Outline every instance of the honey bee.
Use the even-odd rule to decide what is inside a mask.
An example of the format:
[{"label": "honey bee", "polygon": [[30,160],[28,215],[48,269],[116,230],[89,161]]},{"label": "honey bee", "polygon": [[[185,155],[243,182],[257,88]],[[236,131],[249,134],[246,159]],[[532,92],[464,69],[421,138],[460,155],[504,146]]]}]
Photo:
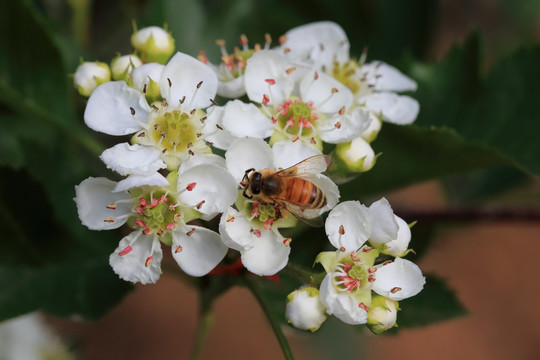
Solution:
[{"label": "honey bee", "polygon": [[256,195],[263,203],[270,204],[275,204],[285,209],[300,220],[310,225],[319,227],[323,225],[323,221],[320,215],[320,209],[327,205],[327,198],[323,190],[309,179],[314,178],[316,174],[323,172],[327,167],[330,162],[328,156],[320,154],[310,157],[288,168],[279,170],[273,170],[269,169],[257,170],[253,168],[246,170],[242,182],[244,189],[243,194],[246,198],[251,199]]}]

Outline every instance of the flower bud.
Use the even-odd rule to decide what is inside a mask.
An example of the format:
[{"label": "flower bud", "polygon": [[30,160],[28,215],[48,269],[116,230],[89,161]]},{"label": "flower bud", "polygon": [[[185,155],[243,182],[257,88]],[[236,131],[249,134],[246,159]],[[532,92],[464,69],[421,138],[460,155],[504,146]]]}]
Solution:
[{"label": "flower bud", "polygon": [[373,142],[376,138],[381,129],[382,125],[382,123],[381,119],[372,112],[370,110],[370,115],[371,121],[369,126],[361,135],[361,136],[365,141],[369,143]]},{"label": "flower bud", "polygon": [[399,309],[397,302],[386,298],[385,297],[376,295],[372,299],[370,310],[368,312],[368,317],[367,326],[374,334],[379,334],[393,327],[397,327],[396,321],[397,317],[397,312]]},{"label": "flower bud", "polygon": [[376,158],[374,152],[369,143],[366,142],[361,136],[349,142],[339,143],[336,148],[336,154],[338,157],[344,164],[349,171],[358,172],[365,172],[370,170],[374,166]]},{"label": "flower bud", "polygon": [[320,300],[318,289],[311,287],[305,287],[291,293],[287,296],[286,315],[288,323],[297,328],[303,330],[307,330],[314,332],[319,329],[322,324],[327,318],[326,309]]},{"label": "flower bud", "polygon": [[83,62],[78,66],[74,75],[74,84],[78,91],[82,96],[89,97],[95,88],[103,83],[110,81],[111,77],[109,67],[106,63],[95,61],[97,62]]},{"label": "flower bud", "polygon": [[132,46],[138,51],[139,51],[144,62],[156,62],[162,64],[166,64],[175,49],[174,40],[170,34],[162,28],[155,26],[147,27],[134,32],[131,38]]},{"label": "flower bud", "polygon": [[141,60],[137,56],[133,55],[126,55],[122,56],[118,55],[118,56],[114,58],[111,62],[111,68],[112,78],[115,80],[123,80],[127,82],[129,80],[132,70],[142,64]]}]

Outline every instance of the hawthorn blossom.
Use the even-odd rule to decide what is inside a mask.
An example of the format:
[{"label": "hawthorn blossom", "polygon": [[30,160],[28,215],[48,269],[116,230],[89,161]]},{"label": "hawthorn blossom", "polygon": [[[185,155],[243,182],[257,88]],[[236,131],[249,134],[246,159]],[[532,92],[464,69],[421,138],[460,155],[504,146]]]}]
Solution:
[{"label": "hawthorn blossom", "polygon": [[[213,124],[204,124],[207,118],[205,108],[211,105],[217,89],[217,78],[213,71],[207,66],[191,56],[178,52],[161,70],[161,77],[157,80],[152,78],[152,80],[159,83],[161,102],[154,102],[149,105],[145,98],[144,89],[145,80],[143,75],[141,82],[136,72],[134,79],[135,90],[123,81],[114,81],[103,84],[96,88],[90,97],[84,115],[85,123],[94,130],[117,136],[126,135],[134,133],[131,143],[143,145],[136,151],[142,151],[141,147],[149,147],[159,154],[169,170],[175,170],[180,163],[194,154],[211,153],[211,144],[206,138],[219,136],[220,129]],[[147,73],[158,74],[160,69],[156,68]],[[143,90],[139,89],[142,84]]]},{"label": "hawthorn blossom", "polygon": [[400,257],[377,264],[374,263],[382,250],[363,244],[369,239],[370,243],[379,244],[385,244],[397,240],[400,228],[387,201],[383,198],[368,208],[355,201],[348,201],[338,205],[332,210],[326,221],[326,230],[330,241],[338,250],[334,252],[321,252],[315,261],[322,264],[327,273],[320,286],[320,297],[328,312],[348,324],[365,324],[368,320],[368,314],[372,305],[372,291],[393,301],[399,301],[415,295],[421,291],[425,283],[425,279],[417,265]]},{"label": "hawthorn blossom", "polygon": [[101,84],[110,81],[111,75],[109,67],[106,63],[97,61],[95,62],[82,62],[77,68],[74,75],[74,85],[82,96],[89,97],[95,88]]},{"label": "hawthorn blossom", "polygon": [[371,121],[370,113],[360,106],[354,106],[352,92],[343,84],[324,73],[294,66],[286,60],[284,56],[272,50],[259,50],[248,59],[244,77],[247,96],[253,103],[246,104],[238,100],[230,101],[223,107],[223,111],[216,113],[217,117],[215,121],[234,137],[239,138],[247,136],[266,138],[271,136],[270,144],[285,140],[294,142],[298,141],[322,150],[322,141],[334,144],[351,140],[359,136],[368,128]]},{"label": "hawthorn blossom", "polygon": [[88,178],[76,187],[76,202],[80,219],[84,225],[93,230],[115,229],[127,223],[134,230],[121,240],[118,247],[110,257],[110,263],[113,269],[122,279],[133,282],[155,283],[161,274],[160,264],[163,256],[160,242],[171,247],[172,255],[183,271],[192,276],[201,276],[206,274],[222,260],[227,250],[218,233],[200,226],[188,224],[191,220],[200,218],[208,219],[225,210],[235,201],[237,194],[235,181],[223,166],[217,165],[220,161],[216,155],[195,155],[180,166],[179,170],[171,172],[166,178],[156,172],[153,176],[143,175],[132,175],[118,183],[105,178]]},{"label": "hawthorn blossom", "polygon": [[286,318],[289,324],[299,329],[314,332],[319,329],[327,318],[326,309],[320,300],[319,291],[318,289],[311,287],[304,287],[291,293],[287,296],[286,313]]},{"label": "hawthorn blossom", "polygon": [[210,66],[215,71],[219,81],[218,85],[217,94],[226,98],[238,98],[244,96],[246,93],[244,82],[244,76],[247,60],[256,52],[262,49],[269,50],[271,43],[271,38],[269,34],[265,34],[265,46],[261,48],[260,44],[255,44],[253,48],[249,47],[248,39],[245,35],[241,35],[240,40],[241,48],[235,46],[232,54],[227,52],[225,40],[217,40],[216,43],[220,48],[221,54],[221,63],[217,66],[210,63],[203,50],[198,57],[202,61]]},{"label": "hawthorn blossom", "polygon": [[349,53],[350,44],[344,31],[337,23],[325,21],[308,24],[291,29],[284,35],[281,44],[281,50],[287,59],[300,66],[306,66],[326,73],[331,76],[350,89],[354,96],[355,104],[364,106],[370,110],[376,115],[382,114],[382,120],[398,124],[411,124],[416,118],[419,111],[419,103],[409,96],[397,95],[396,92],[415,91],[417,87],[416,82],[403,74],[395,68],[381,61],[374,61],[370,63],[365,63],[365,52],[358,62],[350,58]]},{"label": "hawthorn blossom", "polygon": [[[292,239],[283,237],[278,229],[296,225],[296,219],[285,209],[278,204],[267,204],[255,195],[252,199],[247,199],[243,196],[239,196],[235,204],[236,208],[231,207],[223,213],[220,223],[220,233],[224,243],[229,247],[240,252],[243,265],[251,272],[260,275],[273,275],[283,268],[287,264],[290,251],[290,244]],[[261,139],[252,138],[234,140],[225,155],[227,168],[234,178],[237,184],[240,184],[247,170],[252,168],[258,170],[287,168],[309,157],[319,154],[315,149],[287,141],[276,143],[273,148]],[[332,208],[338,202],[339,194],[337,186],[327,177],[319,173],[326,169],[322,168],[319,172],[311,175],[305,174],[309,180],[321,188],[326,195],[327,205],[320,209],[306,211],[306,216],[315,217]]]}]

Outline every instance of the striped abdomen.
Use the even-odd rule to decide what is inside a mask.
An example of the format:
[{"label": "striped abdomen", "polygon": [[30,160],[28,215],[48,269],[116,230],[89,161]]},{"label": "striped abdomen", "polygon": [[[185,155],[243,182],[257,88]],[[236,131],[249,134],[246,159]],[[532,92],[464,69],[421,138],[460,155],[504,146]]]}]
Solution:
[{"label": "striped abdomen", "polygon": [[325,194],[318,186],[307,180],[297,177],[292,177],[287,180],[280,197],[287,201],[307,209],[318,209],[324,207],[327,203]]}]

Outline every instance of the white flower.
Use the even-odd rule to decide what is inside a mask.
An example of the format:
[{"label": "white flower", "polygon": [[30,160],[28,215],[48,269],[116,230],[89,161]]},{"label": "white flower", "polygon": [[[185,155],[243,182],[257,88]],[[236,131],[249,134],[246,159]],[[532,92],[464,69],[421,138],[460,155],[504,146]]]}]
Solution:
[{"label": "white flower", "polygon": [[337,24],[330,22],[317,22],[297,27],[286,33],[286,40],[282,46],[283,51],[287,57],[296,63],[309,66],[317,70],[324,71],[349,88],[354,95],[356,105],[364,105],[370,110],[377,114],[381,113],[384,121],[399,124],[411,124],[416,118],[419,111],[419,103],[411,97],[398,95],[394,92],[415,91],[417,87],[417,83],[393,67],[378,60],[365,64],[365,53],[358,63],[349,58],[349,42],[342,28]]},{"label": "white flower", "polygon": [[[261,50],[261,46],[257,43],[253,48],[249,48],[247,36],[241,35],[240,40],[242,48],[235,47],[233,53],[228,53],[225,44],[225,40],[219,40],[215,43],[220,47],[221,53],[221,63],[216,66],[208,62],[206,55],[202,51],[198,58],[202,61],[210,66],[216,72],[219,81],[217,94],[226,98],[238,98],[246,94],[244,82],[244,74],[247,60],[257,51]],[[271,42],[270,34],[265,34],[265,44],[263,49],[269,49]]]},{"label": "white flower", "polygon": [[[290,252],[290,238],[284,238],[277,230],[282,227],[290,227],[296,224],[295,218],[289,214],[287,210],[278,204],[265,203],[261,198],[256,196],[251,201],[240,195],[236,203],[236,209],[231,207],[223,215],[220,222],[220,233],[224,242],[228,247],[240,251],[242,263],[250,271],[259,275],[271,275],[276,273],[284,267],[287,263]],[[225,154],[227,167],[237,183],[241,182],[247,170],[252,168],[256,170],[286,168],[318,153],[312,147],[306,147],[299,143],[284,142],[275,144],[273,148],[261,139],[253,138],[235,140]],[[331,208],[338,202],[339,192],[336,185],[326,176],[319,174],[314,174],[308,179],[321,188],[326,195],[327,205],[320,209],[307,211],[306,216],[316,217]]]},{"label": "white flower", "polygon": [[299,140],[307,145],[322,149],[321,140],[328,143],[338,143],[351,140],[361,135],[371,122],[370,113],[361,107],[353,105],[353,95],[347,87],[326,74],[295,67],[280,54],[270,50],[262,50],[257,52],[248,60],[244,76],[247,95],[251,101],[259,103],[260,107],[250,104],[241,104],[237,102],[227,103],[218,122],[235,137],[253,136],[263,138],[271,136],[270,144],[285,140],[295,142]]},{"label": "white flower", "polygon": [[137,67],[142,65],[142,61],[135,55],[125,55],[121,56],[119,55],[111,61],[110,67],[113,80],[119,80],[128,81],[131,73]]},{"label": "white flower", "polygon": [[167,61],[174,51],[174,40],[171,35],[161,27],[153,26],[135,31],[131,38],[132,46],[141,53],[142,61],[149,62],[167,63]]},{"label": "white flower", "polygon": [[75,358],[68,350],[57,335],[52,332],[46,325],[38,313],[31,313],[0,323],[0,359],[7,360],[40,360],[45,359],[70,360]]},{"label": "white flower", "polygon": [[289,324],[299,329],[313,332],[318,330],[327,317],[326,310],[320,299],[318,289],[311,287],[305,287],[291,293],[287,296],[286,313],[286,318]]},{"label": "white flower", "polygon": [[80,94],[86,97],[89,97],[95,88],[101,84],[110,81],[111,77],[109,66],[105,63],[99,62],[84,62],[78,66],[74,75],[74,84]]},{"label": "white flower", "polygon": [[[207,118],[204,109],[210,105],[217,88],[217,78],[211,69],[199,61],[183,53],[177,53],[161,71],[159,85],[162,102],[149,105],[140,89],[141,83],[144,88],[145,78],[136,72],[134,78],[136,89],[129,87],[124,81],[108,82],[95,89],[88,101],[84,116],[85,122],[90,128],[107,134],[120,136],[135,133],[131,142],[155,149],[170,170],[175,170],[181,162],[193,154],[209,153],[211,143],[206,139],[212,136],[219,137],[220,129],[214,124],[204,124]],[[154,68],[156,74],[160,72],[160,68]],[[154,73],[146,70],[143,74]],[[142,147],[135,151],[143,151]],[[106,163],[110,168],[113,164]]]},{"label": "white flower", "polygon": [[197,155],[184,163],[177,173],[172,171],[166,179],[157,173],[153,176],[132,175],[118,183],[104,178],[88,178],[76,187],[76,196],[75,200],[82,223],[92,230],[115,229],[126,223],[135,230],[123,238],[115,251],[110,257],[110,263],[114,270],[122,279],[133,282],[155,283],[161,274],[162,251],[159,242],[171,246],[172,254],[183,271],[192,276],[201,276],[206,274],[216,266],[225,256],[227,249],[217,233],[202,227],[188,224],[192,219],[199,218],[209,219],[228,208],[237,198],[236,184],[232,176],[209,155]]}]

